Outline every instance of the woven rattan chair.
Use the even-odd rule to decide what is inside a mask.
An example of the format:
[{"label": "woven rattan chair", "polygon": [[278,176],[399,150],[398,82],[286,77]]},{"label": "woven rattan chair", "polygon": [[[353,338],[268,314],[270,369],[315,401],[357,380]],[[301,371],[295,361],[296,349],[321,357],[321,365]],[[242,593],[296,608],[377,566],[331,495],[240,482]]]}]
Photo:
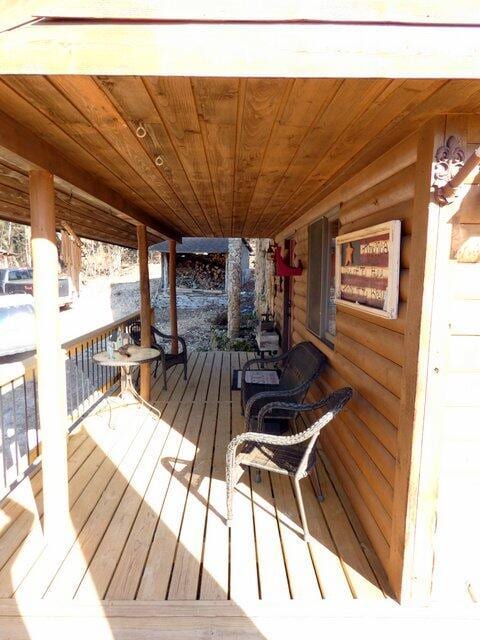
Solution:
[{"label": "woven rattan chair", "polygon": [[[281,402],[273,402],[264,406],[261,410],[258,417],[259,426],[262,427],[265,415],[268,411],[276,408],[296,413],[321,409],[324,413],[313,425],[294,435],[274,435],[259,431],[242,433],[234,438],[228,446],[226,458],[227,508],[227,525],[231,526],[233,515],[233,491],[242,474],[247,467],[292,476],[306,542],[311,541],[300,486],[300,480],[316,469],[315,465],[317,452],[316,442],[321,430],[341,411],[352,395],[352,388],[346,387],[334,392],[326,398],[312,404],[296,404]],[[319,499],[323,499],[316,472],[313,477]],[[241,450],[237,453],[239,446]]]},{"label": "woven rattan chair", "polygon": [[[259,430],[256,426],[257,419],[262,408],[276,400],[289,403],[301,404],[312,383],[321,373],[326,366],[327,358],[310,342],[301,342],[283,354],[267,359],[254,358],[246,362],[242,370],[241,400],[247,431],[254,431]],[[279,369],[280,376],[278,385],[272,385],[258,384],[246,382],[246,373],[253,365],[264,364],[282,365]],[[278,434],[288,431],[291,423],[296,417],[292,411],[285,411],[282,404],[275,406],[265,418],[266,424],[265,431]]]},{"label": "woven rattan chair", "polygon": [[[187,361],[188,357],[186,343],[184,338],[179,336],[175,337],[161,332],[155,327],[151,325],[151,346],[157,349],[160,353],[155,365],[154,376],[156,377],[159,364],[161,364],[164,384],[162,388],[167,389],[166,373],[169,368],[178,364],[183,365],[184,380],[187,380]],[[137,345],[141,345],[141,325],[139,321],[131,322],[129,331],[133,342]],[[178,343],[181,348],[178,354],[167,353],[162,342],[172,342],[178,339]]]}]

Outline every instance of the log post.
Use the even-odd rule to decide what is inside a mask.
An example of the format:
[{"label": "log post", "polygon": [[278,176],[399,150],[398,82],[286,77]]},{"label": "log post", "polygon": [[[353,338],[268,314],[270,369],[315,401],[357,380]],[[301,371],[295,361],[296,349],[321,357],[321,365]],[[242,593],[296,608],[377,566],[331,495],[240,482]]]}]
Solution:
[{"label": "log post", "polygon": [[168,259],[166,254],[162,252],[161,256],[162,272],[162,290],[164,294],[166,294],[168,289]]},{"label": "log post", "polygon": [[[140,310],[141,332],[141,347],[151,347],[151,335],[150,331],[151,323],[151,313],[150,290],[148,259],[148,248],[146,226],[140,224],[137,228],[137,240],[139,255],[140,287]],[[149,401],[150,397],[150,364],[143,364],[140,368],[140,395],[144,400]]]},{"label": "log post", "polygon": [[228,305],[227,309],[228,321],[228,328],[227,330],[228,338],[235,339],[239,337],[240,329],[241,275],[241,260],[242,242],[241,238],[229,238],[228,249],[228,280],[227,285]]},{"label": "log post", "polygon": [[[171,335],[177,338],[178,334],[177,305],[176,290],[176,240],[169,240],[169,267],[168,271],[169,275],[170,303],[170,315]],[[173,339],[172,346],[172,354],[178,354],[178,341]]]},{"label": "log post", "polygon": [[32,241],[33,287],[35,304],[36,348],[38,387],[39,419],[42,443],[42,461],[44,520],[44,534],[48,547],[58,553],[68,543],[71,530],[69,507],[67,456],[67,415],[65,359],[61,347],[58,287],[58,258],[56,237],[53,175],[44,170],[32,170],[30,174],[29,184],[30,196]]},{"label": "log post", "polygon": [[266,253],[264,247],[263,239],[257,238],[255,242],[256,246],[255,253],[255,308],[258,324],[261,320],[262,314],[266,313],[267,309],[266,284]]}]

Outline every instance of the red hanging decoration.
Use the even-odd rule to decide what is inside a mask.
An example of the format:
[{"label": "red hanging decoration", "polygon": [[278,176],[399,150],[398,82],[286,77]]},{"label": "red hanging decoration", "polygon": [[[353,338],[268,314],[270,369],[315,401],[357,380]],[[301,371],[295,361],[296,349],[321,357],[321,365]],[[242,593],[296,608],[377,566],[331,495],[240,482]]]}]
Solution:
[{"label": "red hanging decoration", "polygon": [[275,266],[275,276],[284,277],[299,276],[302,274],[303,268],[301,261],[299,259],[297,267],[288,265],[285,259],[281,253],[281,247],[277,244],[275,244],[273,258]]}]

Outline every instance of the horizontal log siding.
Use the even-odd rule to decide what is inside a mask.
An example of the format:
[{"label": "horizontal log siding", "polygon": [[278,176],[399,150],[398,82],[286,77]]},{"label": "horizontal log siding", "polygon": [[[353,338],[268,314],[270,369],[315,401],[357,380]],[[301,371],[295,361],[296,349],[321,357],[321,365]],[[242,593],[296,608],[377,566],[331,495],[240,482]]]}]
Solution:
[{"label": "horizontal log siding", "polygon": [[[311,217],[294,232],[296,257],[305,265],[302,275],[293,279],[292,336],[294,344],[309,339],[328,355],[329,363],[327,369],[310,393],[317,398],[343,385],[353,386],[355,394],[347,409],[322,433],[321,442],[375,550],[388,574],[392,524],[393,497],[397,456],[397,440],[403,377],[405,320],[410,285],[409,272],[416,154],[412,150],[417,142],[413,137],[385,154],[380,163],[377,158],[366,171],[368,188],[363,190],[357,175],[337,190],[344,201],[335,203],[333,193],[328,196],[329,205],[340,204],[340,233],[346,233],[394,219],[402,219],[400,291],[399,317],[394,321],[368,315],[364,312],[342,307],[337,309],[337,334],[334,350],[330,349],[307,328],[308,224],[317,218]],[[277,323],[282,324],[283,294],[277,291],[275,308]],[[326,211],[319,202],[317,217]],[[275,239],[281,243],[285,236],[281,235]]]}]

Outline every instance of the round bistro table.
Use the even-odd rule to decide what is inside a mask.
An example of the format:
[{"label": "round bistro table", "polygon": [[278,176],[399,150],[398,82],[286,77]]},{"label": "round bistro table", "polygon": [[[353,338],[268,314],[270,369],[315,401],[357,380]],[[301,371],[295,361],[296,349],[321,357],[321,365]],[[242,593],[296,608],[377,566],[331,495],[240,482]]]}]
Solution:
[{"label": "round bistro table", "polygon": [[158,409],[142,398],[135,388],[132,377],[132,368],[155,361],[160,355],[160,350],[149,347],[142,347],[134,345],[128,345],[127,350],[127,355],[115,351],[113,357],[110,357],[106,350],[93,355],[93,359],[96,364],[107,367],[117,367],[121,369],[121,387],[119,396],[107,398],[110,401],[116,401],[114,407],[116,408],[133,404],[139,404],[146,407],[160,418],[160,413]]}]

